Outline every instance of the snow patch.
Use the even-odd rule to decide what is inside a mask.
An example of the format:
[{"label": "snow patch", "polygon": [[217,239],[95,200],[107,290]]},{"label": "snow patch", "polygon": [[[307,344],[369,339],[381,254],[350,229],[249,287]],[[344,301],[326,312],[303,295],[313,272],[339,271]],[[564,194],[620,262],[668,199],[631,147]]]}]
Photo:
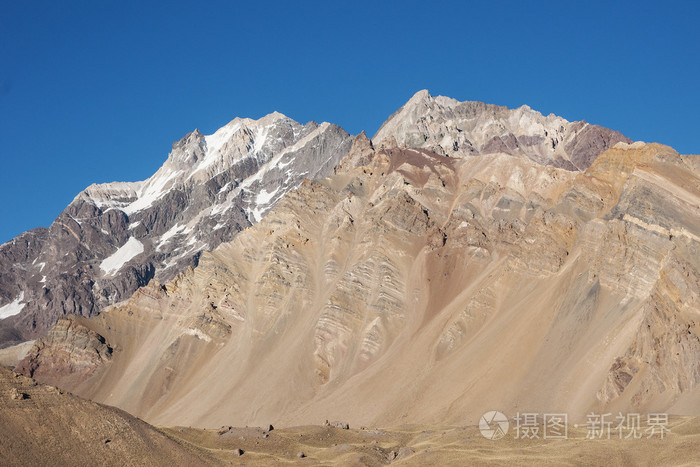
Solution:
[{"label": "snow patch", "polygon": [[114,253],[101,262],[100,267],[106,274],[113,274],[119,270],[129,261],[143,252],[144,248],[143,244],[138,240],[133,237],[130,237],[125,244]]},{"label": "snow patch", "polygon": [[79,225],[82,225],[82,222],[69,214],[68,213],[68,217],[69,217],[73,220]]},{"label": "snow patch", "polygon": [[228,182],[219,190],[218,194],[220,194],[226,191],[230,185],[231,183],[232,182]]},{"label": "snow patch", "polygon": [[264,127],[257,127],[254,138],[254,146],[253,150],[256,154],[261,151],[263,146],[266,139],[267,133],[269,126]]},{"label": "snow patch", "polygon": [[176,224],[162,235],[158,244],[156,248],[157,252],[161,248],[173,237],[181,233],[186,233],[192,230],[190,229],[186,229],[186,225],[182,224]]},{"label": "snow patch", "polygon": [[[205,136],[206,151],[206,155],[203,159],[192,172],[189,177],[190,178],[197,173],[218,163],[225,163],[229,165],[227,161],[231,156],[222,151],[234,134],[242,128],[246,128],[253,131],[253,134],[248,133],[253,146],[247,145],[243,153],[242,157],[249,157],[253,155],[261,153],[266,142],[269,131],[276,124],[260,125],[263,119],[256,121],[248,119],[238,119],[238,118],[216,131],[213,135]],[[273,115],[275,123],[279,118]]]},{"label": "snow patch", "polygon": [[[207,151],[207,156],[211,154],[218,152],[241,126],[240,119],[234,119],[233,121],[221,128],[211,135],[205,136],[205,140]],[[208,157],[204,160],[209,159]]]},{"label": "snow patch", "polygon": [[263,217],[268,210],[268,206],[277,194],[280,188],[279,185],[274,191],[268,192],[264,189],[259,192],[256,196],[253,208],[249,208],[249,215],[253,218],[255,222],[259,222]]},{"label": "snow patch", "polygon": [[269,203],[279,191],[279,185],[276,189],[268,193],[266,189],[262,190],[257,194],[255,202],[258,205],[264,205]]},{"label": "snow patch", "polygon": [[0,319],[3,319],[19,314],[27,303],[22,303],[24,296],[24,292],[22,291],[18,297],[13,301],[1,307],[0,308]]},{"label": "snow patch", "polygon": [[165,165],[157,171],[155,175],[148,180],[138,195],[138,199],[121,210],[128,215],[131,215],[149,207],[156,201],[172,189],[170,182],[182,174],[183,170],[175,171]]},{"label": "snow patch", "polygon": [[189,177],[190,178],[196,173],[197,173],[216,163],[221,152],[221,150],[231,138],[242,126],[242,120],[237,118],[225,126],[216,131],[215,133],[204,137],[206,148],[206,154],[203,159],[192,172]]},{"label": "snow patch", "polygon": [[[285,148],[266,163],[259,168],[257,172],[243,181],[239,186],[239,189],[254,193],[256,191],[249,188],[258,181],[262,181],[267,174],[274,170],[280,170],[290,164],[294,159],[293,153],[297,152],[327,130],[330,126],[329,122],[324,122],[303,138],[299,140],[292,145]],[[282,185],[286,185],[293,174],[289,173],[285,173],[285,181],[279,184],[277,189],[271,193],[266,190],[258,192],[252,205],[247,208],[246,211],[251,222],[259,222],[269,209],[268,205],[277,194]],[[295,174],[295,175],[302,177],[308,174],[308,172]],[[289,187],[293,189],[299,186]]]},{"label": "snow patch", "polygon": [[210,215],[213,216],[228,211],[234,207],[234,204],[230,202],[226,203],[223,203],[215,205],[211,208]]}]

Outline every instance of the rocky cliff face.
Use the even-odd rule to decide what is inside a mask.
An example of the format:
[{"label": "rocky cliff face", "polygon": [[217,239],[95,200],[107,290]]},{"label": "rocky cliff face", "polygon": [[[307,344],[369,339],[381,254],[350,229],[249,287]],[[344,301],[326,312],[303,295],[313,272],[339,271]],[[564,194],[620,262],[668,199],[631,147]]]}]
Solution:
[{"label": "rocky cliff face", "polygon": [[[18,371],[30,377],[36,377],[49,384],[53,382],[69,379],[82,380],[88,378],[103,364],[110,361],[112,357],[113,350],[105,341],[104,337],[89,329],[76,318],[62,318],[43,338],[34,344],[23,361],[18,367]],[[50,352],[44,351],[48,347]]]},{"label": "rocky cliff face", "polygon": [[[358,424],[469,423],[493,408],[507,412],[567,412],[574,421],[592,410],[661,411],[698,414],[700,331],[697,318],[700,281],[700,176],[697,160],[662,145],[620,142],[587,163],[575,151],[560,153],[561,159],[588,167],[582,173],[544,153],[479,152],[478,157],[447,157],[445,149],[425,148],[406,135],[410,147],[396,142],[411,126],[375,143],[360,135],[332,178],[306,182],[284,196],[262,221],[200,258],[199,264],[163,285],[154,281],[127,301],[106,309],[89,324],[116,352],[91,377],[63,382],[79,394],[123,408],[154,423],[217,426],[224,423],[253,424],[271,420],[297,424],[332,418]],[[431,125],[419,127],[420,141],[436,141],[447,121],[438,114]],[[27,366],[59,344],[54,343],[26,357]],[[385,134],[396,115],[378,133]]]},{"label": "rocky cliff face", "polygon": [[545,116],[527,106],[514,109],[477,102],[462,102],[442,96],[434,97],[424,90],[417,93],[400,109],[385,122],[373,139],[378,144],[385,140],[394,140],[401,146],[429,149],[441,155],[452,157],[472,156],[482,154],[504,153],[529,159],[544,165],[551,165],[569,170],[585,170],[601,152],[620,142],[632,142],[618,132],[584,122],[570,122],[552,114]]},{"label": "rocky cliff face", "polygon": [[305,179],[327,176],[349,149],[351,137],[339,127],[327,123],[302,125],[278,113],[273,113],[257,121],[237,118],[208,137],[196,130],[175,144],[164,165],[149,179],[141,182],[92,185],[78,195],[48,229],[41,228],[23,234],[0,247],[0,347],[43,334],[61,317],[68,314],[91,316],[103,307],[129,297],[138,287],[146,285],[154,277],[166,281],[189,266],[196,265],[201,251],[213,248],[231,239],[242,229],[256,222],[289,190],[298,186]]}]

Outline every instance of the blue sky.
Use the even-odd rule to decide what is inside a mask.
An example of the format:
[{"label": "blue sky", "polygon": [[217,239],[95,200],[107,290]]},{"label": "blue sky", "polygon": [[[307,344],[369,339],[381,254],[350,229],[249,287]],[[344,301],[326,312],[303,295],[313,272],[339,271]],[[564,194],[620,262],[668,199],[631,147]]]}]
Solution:
[{"label": "blue sky", "polygon": [[335,122],[354,134],[364,130],[370,135],[415,92],[426,87],[432,94],[518,107],[524,103],[539,111],[611,127],[634,139],[667,143],[683,153],[699,153],[700,63],[700,2],[495,2],[420,2],[414,1],[348,2],[246,2],[0,1],[0,244],[30,228],[49,225],[78,192],[93,182],[145,180],[165,161],[172,143],[196,127],[207,135],[237,116],[257,118],[276,110],[304,123],[310,120]]}]

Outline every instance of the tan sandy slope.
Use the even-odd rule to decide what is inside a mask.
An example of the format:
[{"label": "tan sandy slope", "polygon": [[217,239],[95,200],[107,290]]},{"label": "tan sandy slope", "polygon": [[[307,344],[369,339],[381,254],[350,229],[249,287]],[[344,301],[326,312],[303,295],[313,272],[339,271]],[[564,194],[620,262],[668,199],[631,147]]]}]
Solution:
[{"label": "tan sandy slope", "polygon": [[55,388],[38,384],[32,380],[0,367],[0,464],[4,466],[19,465],[160,465],[168,464],[188,465],[201,465],[212,464],[217,461],[203,449],[195,448],[188,443],[177,440],[120,410],[88,401],[63,393]]}]

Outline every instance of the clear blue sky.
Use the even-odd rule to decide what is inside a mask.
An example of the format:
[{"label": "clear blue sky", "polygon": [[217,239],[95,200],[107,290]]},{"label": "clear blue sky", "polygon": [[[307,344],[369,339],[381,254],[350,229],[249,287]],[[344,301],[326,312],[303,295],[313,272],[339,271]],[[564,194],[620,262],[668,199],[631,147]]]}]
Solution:
[{"label": "clear blue sky", "polygon": [[30,228],[48,225],[81,189],[94,182],[133,181],[147,178],[164,162],[172,143],[196,127],[207,135],[237,116],[257,118],[276,110],[302,122],[311,120],[335,122],[354,134],[364,129],[370,135],[418,89],[463,100],[477,100],[514,107],[526,104],[546,114],[551,112],[572,120],[582,119],[622,131],[631,138],[666,143],[685,153],[699,153],[700,107],[700,2],[592,2],[404,1],[232,2],[0,1],[0,243]]}]

